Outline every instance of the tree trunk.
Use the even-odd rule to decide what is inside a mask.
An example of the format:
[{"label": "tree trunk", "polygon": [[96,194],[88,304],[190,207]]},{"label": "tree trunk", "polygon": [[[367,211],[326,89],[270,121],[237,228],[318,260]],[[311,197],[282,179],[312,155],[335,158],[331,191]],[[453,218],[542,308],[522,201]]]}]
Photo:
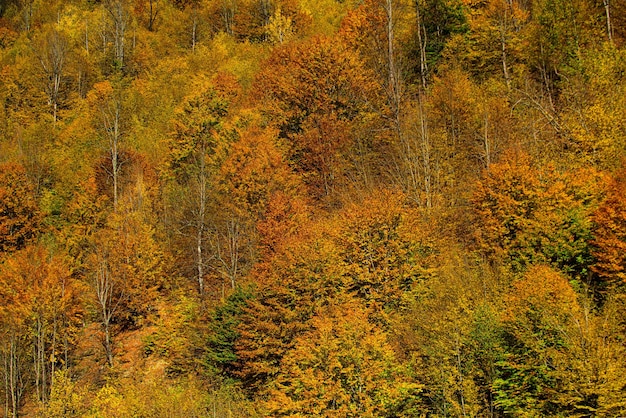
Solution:
[{"label": "tree trunk", "polygon": [[95,279],[96,295],[100,306],[102,325],[104,334],[103,343],[107,362],[109,366],[113,366],[113,359],[111,335],[111,321],[115,308],[113,301],[113,282],[105,255],[99,262],[99,266]]},{"label": "tree trunk", "polygon": [[204,293],[204,268],[205,262],[204,252],[207,208],[206,208],[208,180],[207,176],[206,157],[206,147],[205,140],[201,138],[201,144],[198,157],[200,165],[198,176],[198,199],[199,197],[196,230],[197,260],[197,279],[199,288],[199,292],[202,296]]},{"label": "tree trunk", "polygon": [[610,0],[603,0],[603,3],[605,10],[607,29],[608,38],[611,43],[613,43],[613,29],[611,17]]},{"label": "tree trunk", "polygon": [[420,8],[419,4],[419,0],[415,0],[416,18],[416,30],[418,37],[418,44],[420,56],[420,73],[422,84],[422,88],[426,89],[427,84],[428,70],[428,66],[426,54],[426,31],[421,18]]}]

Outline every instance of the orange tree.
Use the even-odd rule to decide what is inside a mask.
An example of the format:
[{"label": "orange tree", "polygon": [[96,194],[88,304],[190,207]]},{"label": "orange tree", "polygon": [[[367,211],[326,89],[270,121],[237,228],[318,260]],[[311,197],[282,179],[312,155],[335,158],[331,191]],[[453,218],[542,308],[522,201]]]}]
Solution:
[{"label": "orange tree", "polygon": [[351,51],[335,39],[317,37],[306,41],[288,44],[276,48],[257,78],[255,88],[263,102],[263,109],[272,124],[278,127],[281,137],[287,141],[289,161],[302,175],[317,197],[329,195],[350,166],[349,150],[356,142],[356,127],[365,122],[374,110],[372,106],[376,97],[377,85],[369,71],[365,68],[355,52]]},{"label": "orange tree", "polygon": [[593,254],[595,258],[595,263],[592,267],[593,271],[597,274],[601,282],[601,287],[605,290],[613,288],[623,288],[626,284],[626,204],[624,196],[626,189],[626,171],[622,170],[615,177],[609,186],[607,196],[593,216],[595,226],[593,243],[594,247]]}]

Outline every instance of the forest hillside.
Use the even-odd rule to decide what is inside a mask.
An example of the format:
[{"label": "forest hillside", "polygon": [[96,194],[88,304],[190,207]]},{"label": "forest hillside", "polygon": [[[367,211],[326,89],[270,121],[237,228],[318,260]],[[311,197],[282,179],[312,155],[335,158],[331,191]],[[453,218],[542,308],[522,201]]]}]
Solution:
[{"label": "forest hillside", "polygon": [[626,1],[612,0],[0,0],[0,411],[4,417],[334,417],[626,417]]}]

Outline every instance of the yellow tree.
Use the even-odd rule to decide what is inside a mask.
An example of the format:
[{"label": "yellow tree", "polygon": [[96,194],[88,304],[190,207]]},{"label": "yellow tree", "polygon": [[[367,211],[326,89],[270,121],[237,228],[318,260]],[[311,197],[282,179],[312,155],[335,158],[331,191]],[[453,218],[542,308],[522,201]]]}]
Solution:
[{"label": "yellow tree", "polygon": [[345,290],[363,301],[368,306],[389,313],[403,305],[403,294],[411,290],[414,284],[428,276],[429,253],[433,250],[422,230],[418,213],[404,206],[405,195],[396,191],[380,190],[346,205],[335,219],[330,234],[344,270],[343,283]]},{"label": "yellow tree", "polygon": [[505,332],[505,345],[502,359],[497,366],[497,377],[493,384],[496,405],[507,413],[520,413],[527,411],[538,415],[549,411],[551,400],[545,389],[555,386],[552,370],[556,358],[567,348],[567,327],[580,317],[580,309],[575,292],[565,276],[546,266],[534,266],[525,273],[524,277],[514,282],[509,293],[505,298],[506,309],[503,313],[503,324]]},{"label": "yellow tree", "polygon": [[47,96],[54,122],[57,121],[59,106],[62,101],[62,96],[67,70],[67,61],[69,53],[69,43],[66,34],[53,27],[49,27],[46,31],[41,31],[39,38],[35,44],[34,48],[35,54],[41,65],[43,72],[45,82],[43,83],[45,92]]},{"label": "yellow tree", "polygon": [[503,330],[501,359],[496,366],[497,379],[493,383],[496,404],[506,413],[532,412],[543,415],[557,413],[569,416],[610,416],[622,414],[626,408],[623,396],[623,390],[625,382],[623,361],[619,360],[624,354],[624,347],[620,340],[623,333],[619,325],[618,303],[612,300],[602,309],[593,306],[592,299],[576,293],[564,275],[546,266],[533,266],[518,280],[514,282],[504,300],[506,305],[502,317]]},{"label": "yellow tree", "polygon": [[0,165],[0,253],[21,249],[34,240],[38,235],[42,218],[36,199],[35,190],[29,179],[23,166],[16,163],[5,163]]},{"label": "yellow tree", "polygon": [[106,154],[103,164],[103,168],[110,178],[112,189],[112,201],[114,209],[117,209],[120,191],[120,179],[124,162],[123,145],[123,141],[127,133],[126,125],[127,119],[126,115],[123,110],[123,88],[120,81],[115,87],[107,80],[94,85],[87,98],[88,102],[92,106],[94,113],[92,121],[103,141]]},{"label": "yellow tree", "polygon": [[218,90],[210,83],[205,80],[199,80],[196,90],[187,96],[176,110],[172,122],[173,129],[171,135],[169,164],[168,171],[172,178],[173,192],[178,193],[184,205],[177,199],[174,210],[180,213],[180,230],[187,253],[193,261],[193,268],[200,294],[204,293],[207,270],[210,257],[210,209],[214,186],[213,181],[227,147],[230,132],[225,125],[229,110],[230,98],[227,93]]},{"label": "yellow tree", "polygon": [[311,330],[294,340],[294,346],[282,360],[279,374],[269,392],[266,407],[271,416],[284,417],[307,416],[332,417],[377,417],[389,415],[404,416],[403,408],[409,399],[420,391],[420,386],[409,381],[399,365],[383,331],[368,321],[368,310],[358,301],[345,300],[334,303],[323,309],[318,310],[311,320]]},{"label": "yellow tree", "polygon": [[113,366],[115,350],[113,338],[115,332],[134,326],[155,310],[154,300],[159,296],[157,292],[163,285],[163,252],[156,242],[153,228],[144,221],[140,212],[128,210],[110,214],[106,227],[98,231],[94,236],[93,249],[88,259],[88,281],[91,286],[93,301],[97,311],[96,315],[102,328],[102,342],[108,366]]}]

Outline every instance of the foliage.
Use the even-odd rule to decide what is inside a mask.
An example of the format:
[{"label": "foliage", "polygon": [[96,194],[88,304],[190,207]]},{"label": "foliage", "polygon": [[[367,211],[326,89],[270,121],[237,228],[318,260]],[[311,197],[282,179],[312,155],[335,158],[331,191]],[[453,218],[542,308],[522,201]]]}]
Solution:
[{"label": "foliage", "polygon": [[602,0],[0,0],[0,391],[5,416],[159,417],[198,416],[625,416],[626,248],[623,159],[626,154],[626,2]]},{"label": "foliage", "polygon": [[478,224],[476,231],[476,241],[481,248],[494,259],[509,264],[514,271],[522,271],[528,266],[539,263],[548,263],[571,275],[575,279],[587,279],[592,261],[590,244],[592,227],[590,215],[597,205],[602,185],[602,175],[594,170],[580,170],[561,174],[551,167],[541,170],[536,170],[527,154],[511,156],[501,163],[491,165],[476,187],[473,198]]},{"label": "foliage", "polygon": [[23,248],[37,237],[41,216],[35,194],[35,190],[28,178],[23,166],[9,163],[0,165],[0,252],[9,252]]}]

